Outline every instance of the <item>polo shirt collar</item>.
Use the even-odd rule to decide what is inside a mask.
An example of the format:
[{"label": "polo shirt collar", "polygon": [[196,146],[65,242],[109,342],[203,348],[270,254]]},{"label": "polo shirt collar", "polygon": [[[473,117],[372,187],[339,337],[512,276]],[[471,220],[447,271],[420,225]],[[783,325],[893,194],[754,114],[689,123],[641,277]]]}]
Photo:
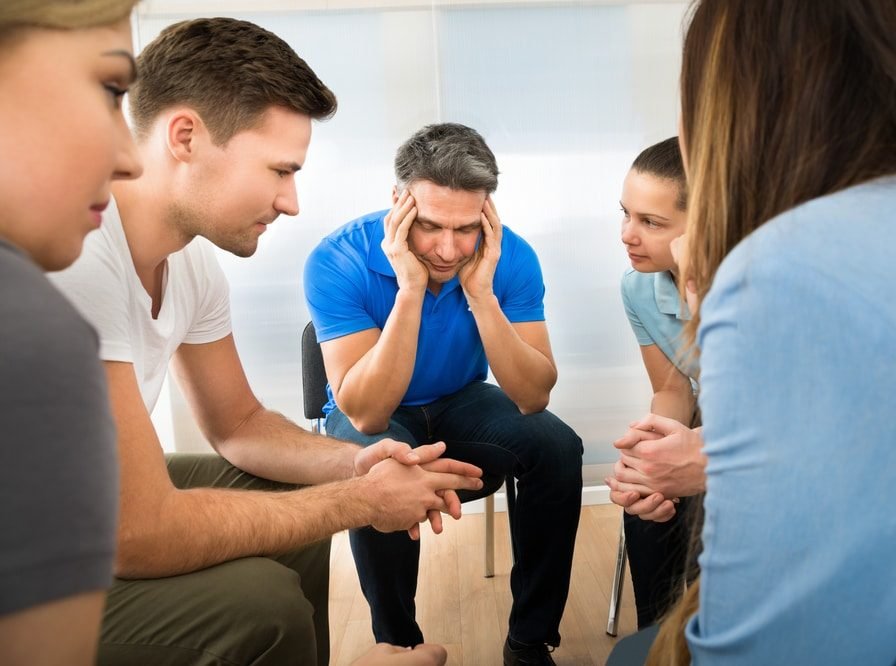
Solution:
[{"label": "polo shirt collar", "polygon": [[691,316],[687,305],[681,301],[678,289],[673,279],[671,272],[667,271],[662,271],[654,274],[654,292],[656,304],[659,311],[664,314],[673,315],[680,319],[686,320],[690,320]]},{"label": "polo shirt collar", "polygon": [[[370,245],[368,249],[367,262],[368,268],[372,271],[388,277],[395,278],[396,276],[392,266],[382,249],[382,242],[385,235],[383,218],[381,218],[375,225],[370,237]],[[449,281],[443,284],[438,297],[439,299],[459,286],[459,278],[456,276]]]},{"label": "polo shirt collar", "polygon": [[396,277],[394,270],[383,251],[381,245],[385,235],[383,218],[381,218],[374,226],[370,239],[370,244],[368,249],[367,264],[368,268],[377,273],[390,277]]}]

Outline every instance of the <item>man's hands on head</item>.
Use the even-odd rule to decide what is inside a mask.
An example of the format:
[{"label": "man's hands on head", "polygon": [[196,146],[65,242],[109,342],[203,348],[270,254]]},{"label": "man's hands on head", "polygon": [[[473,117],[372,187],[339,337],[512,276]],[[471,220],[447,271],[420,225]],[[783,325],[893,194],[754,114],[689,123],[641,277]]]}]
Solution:
[{"label": "man's hands on head", "polygon": [[482,234],[477,251],[459,271],[459,280],[466,296],[468,301],[476,300],[489,297],[493,294],[493,281],[497,265],[501,255],[502,225],[490,195],[485,200],[481,214]]},{"label": "man's hands on head", "polygon": [[409,231],[417,216],[416,202],[407,187],[401,194],[393,207],[384,219],[384,237],[381,247],[396,274],[399,288],[421,293],[425,292],[429,278],[428,268],[410,251],[408,240]]},{"label": "man's hands on head", "polygon": [[[390,439],[384,439],[358,451],[355,457],[354,470],[356,476],[371,475],[385,487],[379,488],[380,500],[387,505],[376,504],[380,517],[372,526],[381,531],[407,530],[412,538],[419,539],[419,522],[428,519],[435,534],[441,533],[443,528],[441,512],[447,513],[457,520],[461,517],[461,504],[455,490],[460,488],[478,490],[482,485],[481,479],[482,470],[476,466],[451,459],[440,459],[446,448],[443,442],[411,448],[408,444]],[[407,506],[401,506],[401,492],[402,485],[417,484],[415,490],[423,493],[407,494]],[[422,474],[408,475],[388,463],[398,463],[407,467],[418,467]],[[426,506],[425,515],[411,520],[407,519],[407,511],[419,511],[420,506]],[[413,503],[412,498],[423,503],[419,505]]]},{"label": "man's hands on head", "polygon": [[662,522],[671,518],[675,512],[674,502],[670,499],[697,494],[705,489],[706,457],[702,450],[701,428],[692,429],[673,419],[652,414],[632,424],[626,434],[613,444],[622,454],[614,469],[614,476],[605,480],[611,490],[610,497],[613,502],[624,507],[627,512],[647,520]]}]

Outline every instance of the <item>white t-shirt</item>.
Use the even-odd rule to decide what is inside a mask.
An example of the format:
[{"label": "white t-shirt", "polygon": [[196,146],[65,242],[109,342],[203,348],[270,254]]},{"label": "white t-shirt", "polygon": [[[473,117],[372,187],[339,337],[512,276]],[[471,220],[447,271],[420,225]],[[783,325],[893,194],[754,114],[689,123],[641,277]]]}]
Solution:
[{"label": "white t-shirt", "polygon": [[151,412],[159,396],[170,359],[181,343],[201,344],[223,339],[231,332],[228,283],[215,257],[212,244],[202,238],[196,238],[183,249],[169,256],[163,282],[163,298],[158,318],[153,320],[151,299],[137,276],[117,208],[113,200],[104,215],[100,230],[89,235],[80,258],[69,269],[49,275],[51,279],[97,330],[100,340],[100,356],[101,360],[133,363],[138,385],[147,410]]}]

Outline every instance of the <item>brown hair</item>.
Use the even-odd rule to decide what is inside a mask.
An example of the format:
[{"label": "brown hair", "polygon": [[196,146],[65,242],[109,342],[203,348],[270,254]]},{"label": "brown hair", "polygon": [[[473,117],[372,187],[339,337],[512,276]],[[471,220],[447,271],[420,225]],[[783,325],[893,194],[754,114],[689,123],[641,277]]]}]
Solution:
[{"label": "brown hair", "polygon": [[[703,0],[694,4],[684,45],[681,78],[683,151],[688,169],[689,196],[687,276],[695,281],[699,299],[704,297],[722,260],[743,238],[775,216],[801,203],[896,171],[896,3],[890,0]],[[691,662],[684,634],[685,623],[698,611],[699,586],[694,584],[663,622],[647,661],[651,666],[675,666]],[[700,317],[696,312],[686,330],[693,341]]]},{"label": "brown hair", "polygon": [[16,30],[24,28],[74,29],[91,28],[116,23],[129,15],[138,0],[4,0],[0,5],[0,41],[4,41],[13,35]]},{"label": "brown hair", "polygon": [[[699,299],[704,297],[722,260],[744,237],[776,215],[807,201],[896,171],[896,3],[890,0],[705,0],[694,5],[684,45],[681,80],[683,142],[690,194],[687,275],[695,280]],[[696,314],[687,328],[693,340],[700,318]]]},{"label": "brown hair", "polygon": [[639,154],[631,165],[631,169],[642,174],[651,175],[661,179],[673,181],[678,189],[678,195],[676,199],[676,206],[681,212],[687,209],[687,188],[686,177],[679,145],[678,137],[671,137],[645,149]]},{"label": "brown hair", "polygon": [[336,97],[286,42],[272,33],[250,22],[227,18],[209,18],[181,22],[168,27],[142,51],[137,60],[141,78],[130,88],[129,109],[137,140],[143,140],[160,113],[175,105],[183,104],[196,109],[217,144],[225,144],[235,133],[255,126],[269,107],[278,106],[317,119],[329,118],[336,111]]}]

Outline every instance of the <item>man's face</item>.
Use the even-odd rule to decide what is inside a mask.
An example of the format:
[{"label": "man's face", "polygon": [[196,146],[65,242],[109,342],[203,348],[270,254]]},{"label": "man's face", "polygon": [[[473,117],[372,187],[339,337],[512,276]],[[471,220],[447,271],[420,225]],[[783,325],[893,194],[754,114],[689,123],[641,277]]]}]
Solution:
[{"label": "man's face", "polygon": [[191,235],[201,235],[219,247],[241,257],[251,256],[256,251],[259,237],[280,214],[295,216],[299,211],[294,174],[304,163],[311,136],[311,121],[309,117],[280,107],[272,107],[264,113],[259,126],[238,132],[223,146],[204,143],[205,154],[197,166],[189,196],[191,201],[177,210],[184,231]]},{"label": "man's face", "polygon": [[686,212],[676,207],[680,189],[674,181],[631,170],[625,179],[620,203],[623,213],[621,229],[621,239],[626,248],[632,267],[639,272],[654,272],[674,270],[676,266],[670,248],[671,241],[685,232],[686,224]]},{"label": "man's face", "polygon": [[[427,267],[431,284],[440,284],[450,281],[475,253],[481,229],[481,214],[487,195],[485,191],[456,190],[427,181],[416,181],[407,186],[416,203],[417,216],[408,233],[409,250]],[[398,191],[393,193],[393,200],[397,201]]]}]

